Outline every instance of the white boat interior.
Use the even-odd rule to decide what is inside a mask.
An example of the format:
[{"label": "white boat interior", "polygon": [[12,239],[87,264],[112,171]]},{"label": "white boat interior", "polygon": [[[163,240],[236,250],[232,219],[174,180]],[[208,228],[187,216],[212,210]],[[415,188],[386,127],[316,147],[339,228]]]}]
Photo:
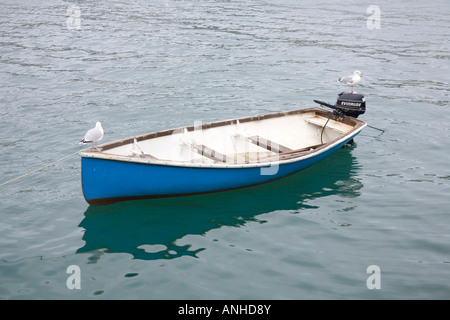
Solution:
[{"label": "white boat interior", "polygon": [[235,164],[261,163],[275,161],[281,158],[297,157],[322,147],[345,136],[357,127],[361,127],[365,122],[345,116],[345,120],[331,118],[331,112],[318,108],[311,108],[262,116],[258,116],[218,122],[163,131],[134,137],[106,144],[99,146],[99,151],[92,148],[81,151],[91,156],[125,161],[150,162],[175,162],[180,163],[213,165],[218,163]]}]

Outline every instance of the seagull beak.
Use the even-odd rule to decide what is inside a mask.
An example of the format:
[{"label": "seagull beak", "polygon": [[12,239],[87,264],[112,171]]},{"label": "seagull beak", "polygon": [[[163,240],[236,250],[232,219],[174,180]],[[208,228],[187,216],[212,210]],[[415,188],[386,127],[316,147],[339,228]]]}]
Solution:
[{"label": "seagull beak", "polygon": [[361,71],[360,73],[361,77],[363,74]]}]

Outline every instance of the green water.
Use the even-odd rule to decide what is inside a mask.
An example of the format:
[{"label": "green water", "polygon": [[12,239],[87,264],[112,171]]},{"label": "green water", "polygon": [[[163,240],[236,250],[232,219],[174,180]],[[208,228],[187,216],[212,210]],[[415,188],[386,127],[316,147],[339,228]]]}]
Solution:
[{"label": "green water", "polygon": [[[360,117],[385,133],[367,127],[356,139],[356,147],[342,149],[312,168],[283,180],[253,188],[204,196],[122,203],[94,208],[83,200],[80,182],[80,160],[77,156],[0,188],[0,299],[448,299],[450,292],[450,222],[449,218],[450,170],[449,59],[449,6],[447,1],[397,3],[380,1],[380,30],[367,27],[369,2],[281,1],[122,1],[12,1],[0,0],[0,108],[1,184],[79,150],[78,140],[99,120],[105,129],[104,142],[179,126],[313,106],[313,98],[333,103],[338,93],[346,89],[336,79],[359,69],[365,74],[357,90],[365,94],[368,112]],[[381,289],[369,289],[367,268],[373,264],[380,268]],[[80,289],[69,289],[67,267],[78,265]],[[74,12],[71,4],[80,9],[80,25],[67,20]]]}]

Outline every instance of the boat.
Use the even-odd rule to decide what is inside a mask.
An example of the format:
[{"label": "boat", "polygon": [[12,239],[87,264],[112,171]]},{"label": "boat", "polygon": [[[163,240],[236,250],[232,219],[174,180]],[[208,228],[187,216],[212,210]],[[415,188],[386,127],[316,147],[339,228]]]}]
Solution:
[{"label": "boat", "polygon": [[355,113],[355,105],[341,100],[335,106],[315,100],[319,105],[333,108],[332,112],[320,107],[314,107],[194,125],[135,136],[80,150],[81,162],[81,179],[84,198],[91,205],[104,205],[124,201],[154,198],[187,196],[218,192],[254,186],[266,183],[289,176],[315,164],[353,140],[367,124],[356,117],[365,111],[365,99],[360,97],[359,110]]}]

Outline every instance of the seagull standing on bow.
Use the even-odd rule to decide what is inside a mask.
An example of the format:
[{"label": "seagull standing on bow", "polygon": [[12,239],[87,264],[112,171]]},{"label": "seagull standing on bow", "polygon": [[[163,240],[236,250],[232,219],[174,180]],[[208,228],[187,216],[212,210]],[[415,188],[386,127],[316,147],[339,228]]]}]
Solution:
[{"label": "seagull standing on bow", "polygon": [[94,143],[93,144],[93,146],[98,150],[100,150],[96,147],[96,143],[102,139],[104,134],[104,132],[100,122],[96,122],[96,124],[95,128],[93,128],[87,131],[84,137],[80,142],[80,144]]},{"label": "seagull standing on bow", "polygon": [[352,94],[353,92],[353,87],[359,84],[361,80],[361,76],[364,74],[358,70],[355,70],[353,74],[353,75],[348,76],[340,78],[337,80],[340,82],[347,85],[352,88],[351,91]]}]

